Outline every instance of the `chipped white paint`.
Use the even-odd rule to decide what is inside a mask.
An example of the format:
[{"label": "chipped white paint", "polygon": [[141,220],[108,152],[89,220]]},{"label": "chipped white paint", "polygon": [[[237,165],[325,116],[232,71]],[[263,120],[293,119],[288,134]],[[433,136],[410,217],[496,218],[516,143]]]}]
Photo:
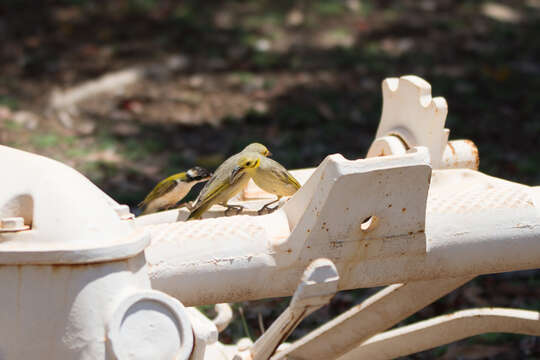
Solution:
[{"label": "chipped white paint", "polygon": [[446,146],[444,151],[440,167],[443,169],[460,168],[466,168],[474,170],[478,170],[479,166],[479,154],[476,146],[471,140],[456,140],[452,141],[449,141]]}]

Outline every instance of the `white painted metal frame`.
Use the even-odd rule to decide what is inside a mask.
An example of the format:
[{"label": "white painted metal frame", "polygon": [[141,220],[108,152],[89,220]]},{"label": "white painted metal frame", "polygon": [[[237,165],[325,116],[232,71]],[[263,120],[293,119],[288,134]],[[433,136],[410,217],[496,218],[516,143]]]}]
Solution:
[{"label": "white painted metal frame", "polygon": [[[478,172],[479,155],[475,145],[466,139],[447,142],[449,130],[444,128],[447,106],[443,98],[432,99],[430,85],[420,78],[409,76],[383,82],[384,106],[377,137],[367,155],[377,159],[349,161],[339,156],[330,156],[316,169],[307,169],[293,172],[304,185],[301,190],[276,213],[261,217],[236,217],[202,221],[196,225],[181,223],[157,225],[167,217],[182,219],[187,215],[180,211],[159,214],[145,220],[154,241],[146,252],[152,268],[151,277],[153,285],[177,296],[189,304],[290,295],[294,290],[295,283],[309,260],[323,255],[334,262],[340,276],[339,289],[346,289],[394,284],[325,325],[278,352],[273,358],[310,359],[331,359],[340,356],[359,357],[382,341],[368,342],[380,333],[477,275],[540,267],[540,190],[490,177]],[[252,214],[267,195],[251,183],[240,200]],[[228,249],[224,258],[213,250],[208,267],[191,265],[204,258],[204,243],[192,241],[194,237],[203,238],[217,249]],[[399,355],[422,350],[425,345],[399,347],[400,336],[390,333],[389,338]],[[455,328],[467,322],[441,322],[436,329],[442,329],[433,345],[452,341],[453,336],[443,336],[448,323]],[[194,289],[193,296],[177,291],[186,287]],[[493,322],[493,316],[476,319],[477,323]],[[223,213],[217,208],[206,215],[211,218]],[[351,194],[362,194],[357,203],[351,203]],[[212,275],[216,270],[221,274],[218,285]],[[372,224],[366,225],[361,221],[373,215]],[[256,279],[268,279],[260,288]],[[398,355],[381,353],[381,359]],[[174,254],[174,248],[181,249],[183,256]],[[519,324],[506,330],[519,331]],[[190,258],[185,264],[176,260]],[[347,210],[355,216],[348,219]],[[528,312],[533,317],[539,313]]]},{"label": "white painted metal frame", "polygon": [[337,359],[341,360],[368,359],[390,359],[422,351],[472,336],[492,332],[501,332],[540,336],[540,313],[535,311],[501,308],[481,308],[477,309],[464,310],[430,319],[375,335],[363,342],[355,348]]},{"label": "white painted metal frame", "polygon": [[470,278],[456,278],[452,279],[433,280],[413,282],[406,284],[397,284],[389,286],[317,329],[292,344],[276,355],[274,359],[282,359],[286,357],[297,359],[331,359],[345,353],[372,336],[393,326],[424,307],[470,280]]},{"label": "white painted metal frame", "polygon": [[[115,202],[76,171],[49,159],[0,146],[0,158],[10,171],[2,176],[0,191],[0,301],[0,359],[36,358],[45,353],[59,359],[147,358],[210,359],[322,359],[391,358],[422,350],[486,331],[502,331],[539,335],[539,312],[510,309],[471,309],[386,331],[418,310],[479,274],[540,268],[540,189],[498,179],[478,172],[479,154],[473,143],[465,140],[448,141],[449,131],[443,127],[448,108],[443,98],[432,98],[429,84],[416,76],[407,76],[383,81],[383,111],[377,135],[365,159],[348,160],[337,154],[328,156],[317,168],[293,171],[303,186],[292,198],[283,200],[280,209],[269,215],[253,216],[269,196],[251,182],[236,200],[247,208],[243,216],[223,217],[223,207],[212,207],[203,220],[186,222],[187,210],[173,210],[134,219],[128,208]],[[218,333],[232,320],[229,306],[218,305],[218,316],[212,321],[190,306],[294,295],[289,307],[254,345],[248,339],[227,347],[217,341]],[[385,289],[294,343],[279,345],[307,313],[326,303],[335,291],[385,285]],[[36,294],[47,297],[48,302],[36,301]],[[84,207],[73,202],[74,193]]]},{"label": "white painted metal frame", "polygon": [[303,275],[299,285],[292,298],[290,304],[285,310],[264,334],[247,350],[238,354],[233,360],[267,360],[273,355],[278,347],[292,332],[301,321],[307,316],[318,309],[322,306],[327,304],[337,291],[337,285],[339,278],[337,271],[333,263],[327,259],[317,259],[308,266]]}]

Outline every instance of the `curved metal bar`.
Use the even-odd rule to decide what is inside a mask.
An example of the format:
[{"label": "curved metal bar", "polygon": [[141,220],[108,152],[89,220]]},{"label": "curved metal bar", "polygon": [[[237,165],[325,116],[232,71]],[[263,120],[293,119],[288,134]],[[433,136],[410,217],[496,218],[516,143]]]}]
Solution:
[{"label": "curved metal bar", "polygon": [[360,343],[372,336],[391,327],[434,301],[469,281],[471,277],[457,278],[413,282],[405,284],[396,284],[388,286],[357,305],[291,344],[281,352],[277,353],[274,359],[282,359],[288,357],[296,359],[314,360],[319,359],[332,359],[352,349]]},{"label": "curved metal bar", "polygon": [[212,321],[216,327],[219,332],[224,331],[233,319],[233,314],[232,309],[230,305],[226,303],[215,304],[214,309],[217,314],[215,318],[212,319]]},{"label": "curved metal bar", "polygon": [[479,308],[460,311],[430,319],[375,335],[344,355],[338,358],[339,360],[366,359],[378,360],[395,358],[418,352],[476,335],[493,332],[501,332],[523,334],[535,336],[540,336],[540,312],[505,308]]}]

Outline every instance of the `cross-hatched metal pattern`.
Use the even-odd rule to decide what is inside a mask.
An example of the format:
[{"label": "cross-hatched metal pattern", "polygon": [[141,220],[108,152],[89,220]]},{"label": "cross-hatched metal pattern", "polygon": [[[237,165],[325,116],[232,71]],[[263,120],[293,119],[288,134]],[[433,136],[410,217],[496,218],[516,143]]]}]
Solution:
[{"label": "cross-hatched metal pattern", "polygon": [[152,242],[161,241],[177,241],[178,237],[182,238],[186,241],[211,241],[211,239],[220,239],[234,237],[242,241],[248,241],[255,238],[263,238],[267,236],[265,228],[260,225],[259,220],[252,216],[238,216],[234,217],[225,217],[209,219],[202,221],[177,222],[173,223],[157,225],[149,227],[153,235]]},{"label": "cross-hatched metal pattern", "polygon": [[500,183],[496,184],[488,183],[478,183],[465,186],[456,185],[453,189],[446,189],[447,191],[431,191],[427,203],[427,212],[440,214],[451,213],[474,213],[494,209],[512,209],[534,207],[533,201],[529,193],[529,187],[515,184],[510,184]]}]

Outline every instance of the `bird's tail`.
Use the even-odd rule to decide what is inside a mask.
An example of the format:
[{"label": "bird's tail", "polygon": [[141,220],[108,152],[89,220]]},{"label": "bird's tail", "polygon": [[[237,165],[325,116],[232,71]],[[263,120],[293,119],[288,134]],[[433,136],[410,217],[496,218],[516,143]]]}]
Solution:
[{"label": "bird's tail", "polygon": [[138,208],[142,210],[141,213],[141,215],[144,215],[148,213],[148,209],[147,202],[144,200],[137,205]]},{"label": "bird's tail", "polygon": [[200,219],[202,215],[209,207],[207,204],[201,204],[201,206],[198,206],[193,209],[190,213],[186,221],[197,219]]},{"label": "bird's tail", "polygon": [[146,215],[157,212],[159,209],[154,205],[156,204],[148,203],[144,203],[141,208],[142,210],[141,215]]}]

